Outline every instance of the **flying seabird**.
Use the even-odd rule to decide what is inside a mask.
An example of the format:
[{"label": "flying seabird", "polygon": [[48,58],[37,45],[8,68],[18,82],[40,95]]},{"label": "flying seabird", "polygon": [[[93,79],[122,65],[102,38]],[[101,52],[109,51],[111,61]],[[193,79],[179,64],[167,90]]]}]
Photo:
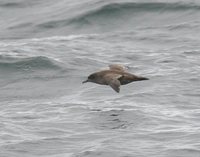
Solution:
[{"label": "flying seabird", "polygon": [[125,85],[134,81],[136,81],[149,80],[149,79],[145,77],[137,76],[133,74],[126,72],[126,68],[124,66],[113,64],[115,65],[109,65],[109,70],[103,70],[98,72],[92,73],[92,74],[88,76],[87,80],[86,80],[81,83],[91,82],[103,85],[108,85],[114,90],[118,93],[120,92],[120,85]]}]

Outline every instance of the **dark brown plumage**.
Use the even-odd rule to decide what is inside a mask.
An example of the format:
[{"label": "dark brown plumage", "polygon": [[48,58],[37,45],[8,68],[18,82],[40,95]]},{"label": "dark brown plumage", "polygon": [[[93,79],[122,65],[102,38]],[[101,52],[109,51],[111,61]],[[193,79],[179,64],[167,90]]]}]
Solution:
[{"label": "dark brown plumage", "polygon": [[108,85],[112,87],[115,91],[119,93],[120,89],[120,85],[125,85],[134,81],[137,81],[148,80],[148,78],[144,77],[137,76],[133,74],[131,74],[125,71],[125,68],[119,65],[109,65],[110,69],[108,70],[104,70],[97,72],[94,73],[88,76],[88,78],[85,82],[84,80],[83,83],[90,82],[91,82],[103,85]]}]

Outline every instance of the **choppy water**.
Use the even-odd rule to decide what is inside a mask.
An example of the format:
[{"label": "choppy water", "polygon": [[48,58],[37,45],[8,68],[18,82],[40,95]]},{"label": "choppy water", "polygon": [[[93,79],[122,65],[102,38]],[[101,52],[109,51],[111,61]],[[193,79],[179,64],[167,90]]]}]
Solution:
[{"label": "choppy water", "polygon": [[[183,1],[173,0],[165,2],[152,0],[128,1],[113,0],[109,1],[95,0],[62,0],[58,2],[53,0],[35,1],[27,0],[1,0],[0,5],[0,96],[0,157],[7,157],[98,157],[147,157],[200,157],[200,151],[200,43],[200,5],[198,1]],[[129,72],[150,78],[150,80],[132,83],[122,87],[119,94],[114,92],[110,87],[80,83],[91,73],[114,63],[124,64],[129,67]]]}]

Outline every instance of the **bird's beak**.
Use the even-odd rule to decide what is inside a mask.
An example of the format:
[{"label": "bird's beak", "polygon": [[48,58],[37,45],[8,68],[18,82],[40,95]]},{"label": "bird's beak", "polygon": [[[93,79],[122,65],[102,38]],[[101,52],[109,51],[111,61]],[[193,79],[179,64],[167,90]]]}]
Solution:
[{"label": "bird's beak", "polygon": [[149,78],[143,77],[139,77],[138,81],[147,80],[149,80]]},{"label": "bird's beak", "polygon": [[86,83],[90,81],[88,80],[86,80],[81,83]]}]

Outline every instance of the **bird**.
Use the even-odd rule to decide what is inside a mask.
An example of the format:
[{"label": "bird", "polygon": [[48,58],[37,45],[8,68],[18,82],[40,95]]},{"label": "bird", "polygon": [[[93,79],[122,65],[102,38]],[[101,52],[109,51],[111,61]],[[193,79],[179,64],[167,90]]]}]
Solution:
[{"label": "bird", "polygon": [[90,82],[102,85],[109,85],[112,89],[118,93],[120,92],[120,85],[125,85],[130,83],[134,81],[137,81],[148,80],[150,79],[145,77],[139,76],[137,76],[133,74],[127,72],[125,67],[121,65],[115,64],[111,64],[113,65],[109,65],[109,69],[105,70],[103,70],[93,73],[88,76],[87,80],[86,80],[81,83],[85,83]]}]

